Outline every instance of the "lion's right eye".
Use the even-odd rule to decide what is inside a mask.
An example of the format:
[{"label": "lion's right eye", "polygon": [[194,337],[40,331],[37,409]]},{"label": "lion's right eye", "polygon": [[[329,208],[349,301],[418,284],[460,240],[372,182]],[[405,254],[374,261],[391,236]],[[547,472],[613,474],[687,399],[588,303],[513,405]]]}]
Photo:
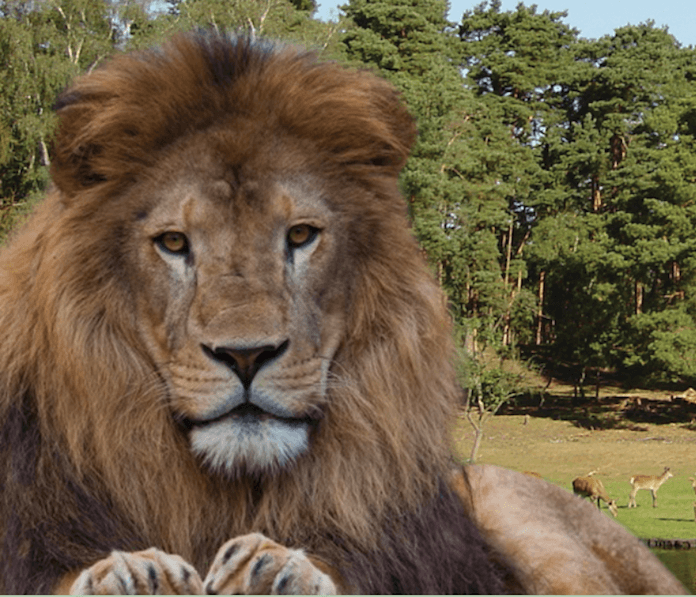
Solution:
[{"label": "lion's right eye", "polygon": [[186,255],[189,251],[189,244],[186,235],[180,232],[174,231],[168,231],[157,237],[155,241],[162,249],[170,253],[180,255]]},{"label": "lion's right eye", "polygon": [[308,244],[316,237],[319,231],[317,228],[306,224],[298,224],[290,228],[287,234],[287,240],[288,246],[292,249],[298,248]]}]

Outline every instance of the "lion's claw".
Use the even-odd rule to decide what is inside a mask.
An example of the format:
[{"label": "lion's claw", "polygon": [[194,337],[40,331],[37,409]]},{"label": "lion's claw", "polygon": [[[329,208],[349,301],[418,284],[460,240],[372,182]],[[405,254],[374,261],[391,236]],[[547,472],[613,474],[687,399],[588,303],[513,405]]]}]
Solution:
[{"label": "lion's claw", "polygon": [[98,562],[82,572],[72,585],[70,593],[83,595],[124,594],[132,595],[137,594],[202,594],[202,582],[196,570],[179,556],[167,554],[154,548],[138,552],[125,552],[115,551],[108,557]]},{"label": "lion's claw", "polygon": [[286,548],[257,533],[236,538],[226,543],[220,548],[204,582],[205,592],[211,594],[336,594],[336,586],[330,577],[315,566],[302,551]]}]

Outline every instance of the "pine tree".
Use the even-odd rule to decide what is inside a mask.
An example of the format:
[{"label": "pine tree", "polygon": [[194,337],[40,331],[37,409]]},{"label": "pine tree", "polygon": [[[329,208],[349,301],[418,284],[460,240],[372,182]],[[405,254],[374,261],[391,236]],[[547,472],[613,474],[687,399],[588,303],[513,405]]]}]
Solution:
[{"label": "pine tree", "polygon": [[457,224],[450,215],[460,201],[460,185],[446,169],[450,153],[460,137],[459,123],[465,119],[472,97],[465,88],[456,62],[453,58],[453,38],[445,17],[447,6],[445,0],[402,0],[383,2],[353,0],[342,8],[346,14],[348,26],[342,39],[347,57],[354,62],[373,66],[401,90],[404,100],[418,121],[419,138],[402,176],[402,180],[416,234],[442,283],[454,294],[446,269],[458,252]]},{"label": "pine tree", "polygon": [[[693,229],[694,172],[693,129],[693,50],[679,47],[674,38],[651,23],[626,27],[598,41],[578,40],[576,32],[561,22],[564,13],[537,12],[520,4],[514,12],[500,12],[501,2],[495,1],[465,13],[459,30],[468,77],[490,115],[489,123],[502,122],[508,128],[508,149],[499,153],[515,157],[506,173],[504,159],[488,161],[484,173],[493,174],[500,189],[485,189],[481,196],[490,203],[503,191],[516,220],[508,235],[514,246],[499,244],[525,261],[521,265],[531,275],[523,285],[538,297],[537,322],[530,330],[536,342],[552,342],[557,355],[586,366],[629,366],[644,373],[661,370],[668,376],[683,375],[695,368],[680,348],[696,341],[692,320],[693,248],[689,231]],[[672,344],[665,332],[669,322],[680,322]],[[469,184],[477,180],[475,170],[461,171]],[[506,239],[502,228],[497,228],[498,239]],[[505,147],[505,136],[499,136],[500,147]],[[492,279],[493,267],[484,269]]]},{"label": "pine tree", "polygon": [[696,341],[694,325],[683,327],[687,283],[694,277],[690,269],[694,246],[688,231],[693,229],[694,172],[693,137],[681,124],[686,122],[684,108],[693,102],[693,50],[680,48],[672,36],[650,24],[621,28],[613,35],[581,46],[577,59],[592,69],[579,70],[569,86],[575,90],[564,132],[549,142],[550,172],[561,194],[571,199],[568,206],[589,231],[576,249],[577,269],[569,277],[566,263],[549,278],[564,279],[569,283],[562,295],[547,293],[549,315],[557,321],[555,341],[562,354],[586,363],[607,366],[626,366],[643,373],[662,371],[667,378],[694,368],[675,358],[673,368],[663,358],[657,362],[652,356],[656,345],[644,342],[651,320],[661,330],[667,320],[680,321],[680,333],[673,338],[681,346]]},{"label": "pine tree", "polygon": [[[551,133],[563,119],[562,108],[566,91],[560,83],[563,72],[572,71],[577,32],[563,23],[564,13],[537,12],[520,4],[514,12],[501,12],[501,2],[495,1],[464,13],[459,29],[461,63],[468,73],[467,79],[479,98],[479,111],[470,123],[469,142],[460,171],[467,182],[467,187],[477,193],[469,198],[468,205],[473,213],[489,213],[497,201],[501,221],[487,226],[487,233],[495,235],[500,252],[498,259],[500,274],[496,277],[503,299],[497,309],[490,310],[498,320],[502,317],[503,342],[510,345],[514,333],[524,342],[532,339],[535,293],[524,287],[528,272],[525,256],[526,247],[533,229],[543,212],[556,211],[563,194],[539,194],[547,176],[540,155],[540,147],[546,135]],[[477,306],[469,303],[468,310],[475,313]],[[492,279],[493,270],[487,267],[488,277]]]}]

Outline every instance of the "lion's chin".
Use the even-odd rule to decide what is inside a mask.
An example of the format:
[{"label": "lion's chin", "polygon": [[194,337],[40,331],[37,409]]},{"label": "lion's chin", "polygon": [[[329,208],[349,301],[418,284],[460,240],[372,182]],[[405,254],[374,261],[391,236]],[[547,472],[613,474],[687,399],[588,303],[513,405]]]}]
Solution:
[{"label": "lion's chin", "polygon": [[269,416],[259,416],[252,413],[240,416],[229,416],[201,425],[194,425],[189,433],[192,452],[204,461],[207,466],[216,473],[232,477],[238,477],[242,475],[263,475],[276,472],[288,466],[309,447],[310,427],[309,421],[301,419],[282,419]]}]

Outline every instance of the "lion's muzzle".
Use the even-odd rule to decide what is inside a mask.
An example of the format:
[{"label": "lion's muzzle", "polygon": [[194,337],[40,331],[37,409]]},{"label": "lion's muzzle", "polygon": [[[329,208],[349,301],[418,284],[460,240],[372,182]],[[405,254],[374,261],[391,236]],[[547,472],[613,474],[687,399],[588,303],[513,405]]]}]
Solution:
[{"label": "lion's muzzle", "polygon": [[228,346],[211,347],[202,344],[203,352],[207,357],[233,371],[238,380],[233,389],[218,403],[217,408],[200,417],[185,419],[184,426],[188,431],[193,453],[200,457],[214,470],[230,475],[236,475],[242,470],[249,472],[266,473],[283,468],[308,449],[311,431],[318,419],[289,407],[282,392],[278,393],[265,386],[263,377],[276,366],[288,349],[289,340],[273,343],[244,344],[236,347]]},{"label": "lion's muzzle", "polygon": [[285,468],[296,458],[308,449],[313,422],[307,418],[279,418],[255,406],[246,403],[225,415],[208,422],[190,424],[189,436],[193,453],[202,458],[211,469],[234,477],[242,471],[255,474],[262,474],[276,471]]},{"label": "lion's muzzle", "polygon": [[230,368],[240,379],[245,388],[249,387],[255,375],[265,364],[280,358],[289,346],[289,339],[277,344],[266,344],[255,346],[241,346],[237,347],[223,346],[212,348],[202,344],[203,352],[212,359],[221,362]]}]

